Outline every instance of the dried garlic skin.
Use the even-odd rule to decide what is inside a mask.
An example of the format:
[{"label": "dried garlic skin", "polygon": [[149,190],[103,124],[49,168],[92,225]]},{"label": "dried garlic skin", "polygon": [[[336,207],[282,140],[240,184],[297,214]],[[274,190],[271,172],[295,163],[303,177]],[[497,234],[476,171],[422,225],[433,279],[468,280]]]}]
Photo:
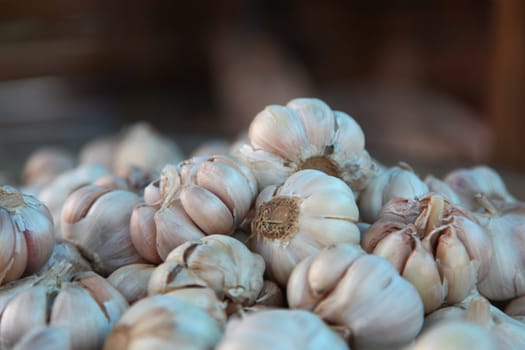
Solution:
[{"label": "dried garlic skin", "polygon": [[360,241],[364,250],[388,259],[401,274],[416,287],[424,303],[426,313],[436,310],[443,304],[454,304],[462,301],[488,273],[493,255],[493,250],[490,239],[483,228],[472,214],[461,207],[453,205],[441,196],[432,192],[418,199],[393,199],[385,205],[379,219],[371,225]]},{"label": "dried garlic skin", "polygon": [[365,140],[363,132],[355,120],[344,112],[334,111],[323,101],[313,98],[298,98],[290,101],[286,106],[274,105],[267,106],[264,110],[257,114],[250,124],[248,132],[249,142],[236,149],[236,154],[251,168],[257,179],[260,188],[282,183],[295,172],[304,169],[316,169],[340,178],[348,184],[356,193],[362,190],[378,168],[365,149]]},{"label": "dried garlic skin", "polygon": [[280,186],[271,185],[261,191],[256,200],[254,217],[251,223],[251,237],[249,244],[253,250],[264,257],[267,268],[267,275],[284,287],[292,270],[302,259],[318,252],[323,248],[330,245],[341,243],[359,244],[360,234],[357,224],[359,214],[354,195],[350,187],[341,180],[318,170],[306,169],[294,173]]},{"label": "dried garlic skin", "polygon": [[33,273],[43,266],[52,254],[54,242],[54,228],[52,216],[47,207],[39,200],[32,196],[24,194],[11,186],[1,186],[0,191],[0,284],[15,280],[25,274]]},{"label": "dried garlic skin", "polygon": [[345,341],[333,331],[315,314],[305,310],[274,309],[258,311],[237,319],[230,320],[223,336],[216,348],[218,350],[240,350],[249,349],[258,350],[269,349],[292,350],[311,350],[324,349],[345,350],[349,348]]},{"label": "dried garlic skin", "polygon": [[376,349],[399,348],[413,341],[423,325],[423,304],[416,289],[395,270],[392,264],[382,257],[367,254],[358,247],[348,244],[341,244],[325,248],[320,252],[301,261],[292,272],[287,285],[287,297],[290,308],[311,310],[327,323],[347,330],[351,347],[357,349]]},{"label": "dried garlic skin", "polygon": [[105,276],[122,266],[134,263],[140,263],[145,262],[135,248],[131,240],[129,224],[133,209],[140,201],[140,197],[132,192],[120,190],[112,190],[96,185],[87,185],[78,189],[69,196],[64,204],[61,217],[63,234],[63,238],[71,242],[81,249],[81,254],[91,261],[97,272]]},{"label": "dried garlic skin", "polygon": [[220,327],[214,319],[202,309],[174,296],[164,295],[156,295],[140,300],[127,310],[119,320],[107,338],[104,346],[104,350],[149,349],[167,349],[208,350],[213,348],[218,342],[222,334]]}]

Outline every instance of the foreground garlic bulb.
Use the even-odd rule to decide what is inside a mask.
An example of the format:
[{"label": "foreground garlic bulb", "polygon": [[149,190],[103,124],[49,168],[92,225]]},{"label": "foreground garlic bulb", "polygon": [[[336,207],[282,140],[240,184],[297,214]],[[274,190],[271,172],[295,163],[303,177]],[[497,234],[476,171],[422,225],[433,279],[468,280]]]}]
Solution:
[{"label": "foreground garlic bulb", "polygon": [[344,112],[334,111],[321,100],[310,98],[298,98],[290,101],[286,106],[274,105],[268,106],[256,116],[250,124],[248,132],[250,143],[242,146],[238,151],[241,158],[253,171],[261,188],[274,184],[282,184],[285,179],[298,170],[307,169],[318,169],[330,175],[341,178],[357,192],[364,188],[369,179],[376,171],[376,165],[365,149],[365,140],[363,132],[355,120]]},{"label": "foreground garlic bulb", "polygon": [[101,347],[107,334],[113,325],[127,308],[128,304],[119,292],[101,277],[93,272],[84,272],[71,275],[66,272],[61,275],[49,275],[35,280],[30,288],[19,290],[16,295],[7,302],[1,311],[2,315],[0,322],[0,340],[3,344],[14,345],[27,333],[36,327],[49,326],[56,327],[66,330],[71,341],[72,349],[96,349]]},{"label": "foreground garlic bulb", "polygon": [[406,345],[414,339],[423,325],[423,304],[416,289],[407,281],[401,277],[390,262],[378,256],[365,254],[360,248],[346,243],[324,248],[321,252],[302,260],[294,269],[287,284],[287,297],[290,308],[299,308],[313,311],[327,323],[346,330],[352,349],[394,349]]},{"label": "foreground garlic bulb", "polygon": [[155,269],[149,281],[148,291],[149,295],[169,292],[170,290],[193,285],[213,288],[220,300],[227,300],[231,304],[250,305],[254,304],[263,286],[263,275],[265,267],[263,259],[257,254],[250,252],[244,244],[234,238],[223,235],[208,235],[197,241],[186,242],[173,250],[162,264]]},{"label": "foreground garlic bulb", "polygon": [[10,186],[1,186],[0,191],[0,284],[14,280],[26,273],[36,272],[48,260],[52,253],[54,244],[53,221],[50,212],[42,202],[31,196],[22,193]]},{"label": "foreground garlic bulb", "polygon": [[110,333],[104,345],[104,350],[163,349],[208,350],[214,348],[222,335],[220,327],[212,317],[202,309],[174,296],[162,295],[157,295],[140,300],[127,310]]},{"label": "foreground garlic bulb", "polygon": [[242,350],[246,349],[261,350],[271,349],[288,350],[314,350],[323,349],[344,350],[349,349],[345,341],[327,326],[316,314],[303,310],[294,310],[278,309],[258,311],[243,318],[231,320],[228,324],[224,335],[215,350]]},{"label": "foreground garlic bulb", "polygon": [[430,193],[419,199],[394,199],[384,207],[380,218],[369,228],[362,238],[361,245],[367,252],[382,256],[389,260],[401,274],[416,287],[424,303],[426,313],[433,311],[445,303],[454,304],[462,301],[469,293],[488,273],[492,255],[492,246],[489,238],[474,217],[466,211],[448,202],[440,195]]},{"label": "foreground garlic bulb", "polygon": [[71,350],[72,346],[71,335],[66,329],[57,327],[41,326],[32,329],[25,334],[21,338],[12,349],[13,350],[49,349],[58,350]]},{"label": "foreground garlic bulb", "polygon": [[471,168],[464,168],[455,170],[446,175],[444,181],[457,193],[462,205],[471,210],[476,210],[480,209],[479,202],[475,199],[476,195],[481,194],[488,198],[489,200],[499,202],[514,202],[515,199],[508,191],[503,180],[495,170],[487,166],[478,166]]},{"label": "foreground garlic bulb", "polygon": [[317,170],[309,169],[293,173],[282,186],[272,185],[267,187],[257,196],[255,217],[251,223],[251,239],[249,243],[256,252],[262,255],[265,260],[268,276],[284,286],[292,270],[303,258],[316,253],[326,246],[341,243],[359,244],[360,232],[356,224],[359,214],[352,190],[341,180]]},{"label": "foreground garlic bulb", "polygon": [[363,191],[359,194],[358,202],[359,210],[361,215],[360,219],[365,222],[372,223],[378,219],[382,208],[389,201],[395,198],[404,198],[413,199],[428,193],[429,189],[427,185],[410,169],[405,167],[396,166],[387,169],[381,172],[373,178],[370,181]]},{"label": "foreground garlic bulb", "polygon": [[[214,156],[193,158],[180,163],[177,167],[170,165],[166,165],[161,172],[158,190],[158,194],[154,195],[152,189],[148,187],[148,203],[137,206],[133,212],[130,225],[132,239],[135,246],[142,256],[149,261],[157,263],[165,259],[171,250],[186,241],[195,240],[210,234],[224,234],[231,235],[234,231],[244,220],[257,194],[257,185],[254,176],[247,167],[232,159],[225,156]],[[156,203],[150,203],[156,195],[160,200]]]},{"label": "foreground garlic bulb", "polygon": [[73,243],[81,249],[83,255],[91,261],[95,270],[105,276],[124,265],[143,262],[142,258],[132,244],[129,229],[129,222],[133,208],[140,202],[140,197],[132,192],[117,190],[112,191],[103,187],[95,185],[88,185],[78,189],[70,195],[64,204],[62,215],[62,222],[63,238]]}]

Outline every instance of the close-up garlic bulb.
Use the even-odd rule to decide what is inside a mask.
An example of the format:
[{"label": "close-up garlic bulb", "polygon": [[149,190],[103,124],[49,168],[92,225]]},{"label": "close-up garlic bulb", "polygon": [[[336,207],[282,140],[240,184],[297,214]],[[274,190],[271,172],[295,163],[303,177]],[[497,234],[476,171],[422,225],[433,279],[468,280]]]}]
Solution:
[{"label": "close-up garlic bulb", "polygon": [[333,110],[323,101],[313,98],[299,98],[289,101],[286,106],[276,105],[267,106],[264,110],[257,114],[250,124],[248,133],[249,142],[238,149],[238,153],[241,158],[253,171],[261,188],[276,184],[281,184],[291,175],[295,172],[303,169],[317,169],[343,180],[356,192],[361,191],[377,170],[377,166],[365,149],[365,139],[362,129],[352,117],[343,112]]},{"label": "close-up garlic bulb", "polygon": [[[186,241],[195,240],[210,234],[224,234],[231,235],[238,226],[242,224],[257,194],[257,185],[254,176],[247,167],[227,156],[212,156],[208,157],[193,158],[182,162],[177,166],[166,165],[161,172],[158,190],[159,202],[150,204],[144,203],[137,206],[133,212],[130,225],[131,235],[133,243],[141,255],[146,259],[154,263],[158,263],[165,259],[171,250]],[[148,198],[153,197],[149,191]]]},{"label": "close-up garlic bulb", "polygon": [[163,349],[207,350],[212,349],[220,340],[222,332],[216,321],[205,311],[199,307],[173,296],[167,295],[155,295],[141,300],[130,307],[119,320],[107,338],[104,346],[105,350]]},{"label": "close-up garlic bulb", "polygon": [[324,321],[340,329],[347,336],[351,349],[397,349],[407,345],[415,339],[423,324],[423,303],[413,285],[401,277],[389,261],[376,255],[366,254],[361,248],[348,244],[341,244],[325,248],[315,255],[310,256],[300,262],[291,273],[287,286],[287,297],[290,308],[310,310],[321,317]]},{"label": "close-up garlic bulb", "polygon": [[0,191],[0,284],[15,280],[25,274],[33,273],[43,266],[52,254],[54,242],[53,220],[47,207],[40,201],[32,196],[24,194],[10,186],[1,186]]},{"label": "close-up garlic bulb", "polygon": [[453,304],[460,302],[474,289],[479,281],[483,280],[491,267],[492,245],[488,236],[475,217],[467,211],[450,203],[441,196],[432,192],[418,199],[395,199],[386,204],[379,218],[364,234],[361,243],[365,251],[381,256],[391,261],[400,274],[416,287],[424,303],[426,313],[436,310],[444,303]]},{"label": "close-up garlic bulb", "polygon": [[149,282],[148,293],[150,295],[167,293],[171,290],[191,286],[198,286],[209,287],[215,291],[220,300],[226,300],[232,304],[243,306],[254,304],[263,286],[263,277],[265,266],[264,261],[261,256],[252,252],[241,242],[229,236],[223,235],[208,235],[199,240],[187,242],[174,249],[168,256],[165,262],[161,264],[154,270]]},{"label": "close-up garlic bulb", "polygon": [[90,261],[94,269],[99,273],[106,276],[118,268],[128,264],[145,262],[136,250],[131,241],[129,225],[131,214],[134,208],[140,201],[140,197],[132,192],[120,190],[112,190],[96,185],[85,185],[74,192],[67,198],[62,211],[62,221],[63,238],[73,243],[80,249],[82,254]]},{"label": "close-up garlic bulb", "polygon": [[251,223],[251,236],[248,243],[254,251],[262,255],[265,261],[268,277],[285,286],[292,270],[300,261],[308,256],[316,253],[326,246],[340,243],[359,244],[360,236],[359,229],[356,225],[359,214],[353,193],[350,187],[340,179],[317,170],[311,169],[305,169],[297,172],[290,176],[281,186],[271,185],[262,190],[256,200],[254,217]]},{"label": "close-up garlic bulb", "polygon": [[316,350],[320,349],[349,350],[348,346],[343,339],[332,330],[314,313],[304,310],[294,310],[276,309],[274,310],[263,310],[252,313],[242,318],[233,319],[228,323],[223,337],[217,346],[215,350],[243,350],[247,349],[258,350],[278,349],[283,350]]}]

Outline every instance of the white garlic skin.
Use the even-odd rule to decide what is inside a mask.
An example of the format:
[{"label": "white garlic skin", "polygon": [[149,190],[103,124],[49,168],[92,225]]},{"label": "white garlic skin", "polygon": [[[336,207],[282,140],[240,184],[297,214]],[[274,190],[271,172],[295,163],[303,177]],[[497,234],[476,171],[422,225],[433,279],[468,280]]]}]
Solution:
[{"label": "white garlic skin", "polygon": [[341,180],[317,170],[308,169],[297,172],[290,176],[282,186],[269,186],[262,191],[257,198],[255,206],[256,210],[252,225],[252,235],[249,243],[253,250],[262,255],[265,260],[268,276],[277,282],[284,287],[292,270],[303,258],[316,253],[326,246],[340,243],[359,244],[360,232],[356,224],[359,217],[359,213],[352,190]]},{"label": "white garlic skin", "polygon": [[42,349],[65,350],[72,350],[72,345],[71,336],[67,330],[59,327],[40,326],[32,329],[23,335],[21,339],[17,343],[12,350],[23,350]]},{"label": "white garlic skin", "polygon": [[247,349],[260,350],[269,349],[292,350],[311,350],[324,349],[345,350],[349,349],[348,345],[316,315],[308,311],[302,310],[275,309],[258,311],[241,318],[230,320],[223,336],[215,350],[242,350]]}]

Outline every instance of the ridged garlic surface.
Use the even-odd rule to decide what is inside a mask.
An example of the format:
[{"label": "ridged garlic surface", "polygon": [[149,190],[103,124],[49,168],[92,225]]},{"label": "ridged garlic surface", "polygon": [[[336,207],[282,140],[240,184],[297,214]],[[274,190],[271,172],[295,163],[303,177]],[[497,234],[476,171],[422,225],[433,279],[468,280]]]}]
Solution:
[{"label": "ridged garlic surface", "polygon": [[378,219],[384,205],[391,200],[395,198],[403,198],[412,199],[417,198],[429,192],[429,188],[412,170],[398,166],[395,166],[382,171],[372,178],[364,189],[360,194],[358,199],[358,203],[360,214],[360,219],[365,222],[372,223]]},{"label": "ridged garlic surface", "polygon": [[418,199],[395,199],[386,204],[379,219],[371,226],[363,236],[361,244],[365,251],[381,256],[391,261],[400,274],[416,287],[424,303],[426,313],[433,311],[445,303],[454,304],[462,301],[488,273],[492,256],[492,247],[489,237],[476,219],[467,211],[450,203],[441,196],[432,192]]},{"label": "ridged garlic surface", "polygon": [[108,282],[118,290],[126,299],[130,305],[147,296],[147,287],[152,273],[156,266],[151,264],[140,264],[131,264],[123,266],[112,272],[107,278]]},{"label": "ridged garlic surface", "polygon": [[15,280],[24,274],[33,273],[43,266],[52,254],[54,242],[53,221],[51,214],[46,206],[36,198],[21,192],[10,186],[1,186],[0,191],[0,284]]},{"label": "ridged garlic surface", "polygon": [[293,309],[305,309],[314,312],[329,324],[346,330],[352,349],[396,349],[407,345],[415,339],[423,324],[423,304],[416,289],[398,273],[390,262],[379,256],[366,254],[361,248],[348,244],[341,244],[325,248],[315,255],[309,256],[297,265],[290,276],[287,286],[287,296],[289,307]]},{"label": "ridged garlic surface", "polygon": [[107,338],[104,346],[105,350],[163,349],[207,350],[212,349],[219,341],[222,334],[220,327],[214,319],[201,308],[176,297],[167,295],[155,295],[141,300],[130,307],[119,320]]},{"label": "ridged garlic surface", "polygon": [[242,305],[253,305],[263,287],[263,275],[265,267],[264,260],[257,254],[253,253],[242,243],[234,238],[224,235],[208,235],[199,240],[187,242],[174,249],[168,256],[165,262],[161,264],[154,270],[149,282],[148,293],[150,295],[167,293],[171,290],[192,286],[209,287],[215,291],[220,300],[226,300],[230,303]]},{"label": "ridged garlic surface", "polygon": [[363,131],[354,119],[346,113],[332,110],[328,105],[319,99],[311,98],[300,98],[289,101],[286,106],[276,105],[267,106],[264,110],[257,114],[250,124],[248,132],[249,143],[238,148],[236,152],[253,171],[261,188],[271,185],[284,183],[285,179],[295,172],[304,169],[317,169],[342,179],[356,192],[362,190],[370,178],[377,170],[377,166],[365,149],[365,139]]},{"label": "ridged garlic surface", "polygon": [[228,324],[223,337],[215,350],[243,350],[247,349],[256,350],[276,349],[283,350],[316,350],[320,349],[343,350],[349,350],[348,345],[315,314],[305,310],[276,309],[258,311],[238,319],[232,319]]},{"label": "ridged garlic surface", "polygon": [[360,234],[359,229],[356,225],[359,215],[353,192],[349,186],[341,180],[318,170],[308,169],[295,172],[281,186],[271,185],[262,190],[256,200],[254,217],[251,223],[251,237],[249,244],[253,250],[264,257],[269,278],[276,281],[284,287],[292,270],[300,261],[308,256],[316,253],[326,246],[341,243],[359,244]]},{"label": "ridged garlic surface", "polygon": [[[231,235],[243,221],[248,213],[257,194],[257,184],[255,178],[249,169],[239,162],[226,156],[196,157],[182,162],[178,166],[166,165],[161,172],[158,187],[148,187],[148,203],[144,203],[136,207],[132,214],[130,228],[133,243],[142,256],[149,261],[158,263],[164,260],[172,249],[185,242],[199,239],[207,235],[216,234]],[[151,202],[158,196],[158,202]]]}]

